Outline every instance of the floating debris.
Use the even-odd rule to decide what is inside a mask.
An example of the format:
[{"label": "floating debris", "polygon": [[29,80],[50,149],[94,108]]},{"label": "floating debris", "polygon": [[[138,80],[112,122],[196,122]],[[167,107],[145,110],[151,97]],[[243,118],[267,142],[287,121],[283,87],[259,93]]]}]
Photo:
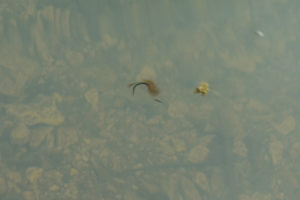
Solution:
[{"label": "floating debris", "polygon": [[194,90],[194,94],[201,93],[202,96],[206,95],[208,93],[209,89],[209,84],[206,82],[201,82],[199,86]]},{"label": "floating debris", "polygon": [[[149,80],[145,80],[140,82],[135,82],[131,83],[127,86],[132,87],[133,87],[133,94],[134,96],[135,88],[140,85],[144,85],[147,86],[147,89],[150,95],[155,96],[157,96],[160,92],[158,88],[153,81]],[[159,99],[155,99],[155,101],[162,103]]]},{"label": "floating debris", "polygon": [[264,37],[265,36],[263,32],[259,30],[256,30],[255,33],[257,35],[260,37]]}]

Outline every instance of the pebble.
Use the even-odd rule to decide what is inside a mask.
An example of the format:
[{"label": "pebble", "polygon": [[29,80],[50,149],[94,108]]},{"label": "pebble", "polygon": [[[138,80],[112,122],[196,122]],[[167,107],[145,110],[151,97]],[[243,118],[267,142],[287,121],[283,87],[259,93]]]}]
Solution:
[{"label": "pebble", "polygon": [[17,144],[26,144],[28,142],[30,131],[27,127],[26,125],[21,123],[22,124],[20,124],[14,129],[12,131],[10,135],[11,137],[12,143]]}]

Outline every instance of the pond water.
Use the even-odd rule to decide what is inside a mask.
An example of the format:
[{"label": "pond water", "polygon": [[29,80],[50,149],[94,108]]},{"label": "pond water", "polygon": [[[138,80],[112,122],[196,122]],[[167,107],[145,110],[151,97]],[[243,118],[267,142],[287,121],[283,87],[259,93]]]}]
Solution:
[{"label": "pond water", "polygon": [[0,0],[0,199],[51,200],[63,199],[170,200],[289,200],[298,199],[300,195],[300,112],[299,89],[300,59],[298,55],[300,43],[299,8],[300,2],[291,0],[228,0],[147,1],[127,0],[108,1],[100,0],[53,0],[49,1],[27,0]]}]

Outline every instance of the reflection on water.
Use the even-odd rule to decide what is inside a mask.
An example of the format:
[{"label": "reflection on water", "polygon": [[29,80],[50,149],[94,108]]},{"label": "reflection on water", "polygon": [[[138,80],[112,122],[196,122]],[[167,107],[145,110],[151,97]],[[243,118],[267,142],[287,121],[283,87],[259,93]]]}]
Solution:
[{"label": "reflection on water", "polygon": [[[128,200],[149,199],[237,199],[241,200],[298,199],[300,182],[299,177],[300,159],[299,125],[299,82],[298,55],[299,49],[298,2],[281,0],[256,2],[235,0],[220,2],[190,0],[182,2],[162,1],[158,2],[124,1],[114,2],[91,0],[37,2],[33,0],[16,1],[2,0],[0,4],[0,31],[1,37],[0,58],[0,199],[123,199]],[[145,85],[151,95],[158,95],[163,104],[154,103],[145,91],[140,90],[133,96],[126,86],[129,82],[147,80],[133,83],[133,92],[139,84]],[[192,90],[205,96],[194,95]]]}]

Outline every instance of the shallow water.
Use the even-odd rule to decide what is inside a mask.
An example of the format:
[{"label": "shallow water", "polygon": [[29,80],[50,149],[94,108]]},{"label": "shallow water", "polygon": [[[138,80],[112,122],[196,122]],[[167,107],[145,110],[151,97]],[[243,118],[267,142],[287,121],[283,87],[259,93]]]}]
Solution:
[{"label": "shallow water", "polygon": [[[106,199],[143,200],[162,199],[169,200],[230,199],[245,200],[298,199],[300,182],[299,91],[299,22],[298,2],[290,0],[230,1],[189,0],[185,1],[110,1],[88,0],[45,1],[27,0],[18,1],[2,0],[0,4],[0,136],[0,199]],[[129,83],[151,79],[159,88],[158,103],[147,91],[147,87],[138,86],[133,97]],[[209,91],[205,96],[193,93],[202,81],[209,83]]]}]

